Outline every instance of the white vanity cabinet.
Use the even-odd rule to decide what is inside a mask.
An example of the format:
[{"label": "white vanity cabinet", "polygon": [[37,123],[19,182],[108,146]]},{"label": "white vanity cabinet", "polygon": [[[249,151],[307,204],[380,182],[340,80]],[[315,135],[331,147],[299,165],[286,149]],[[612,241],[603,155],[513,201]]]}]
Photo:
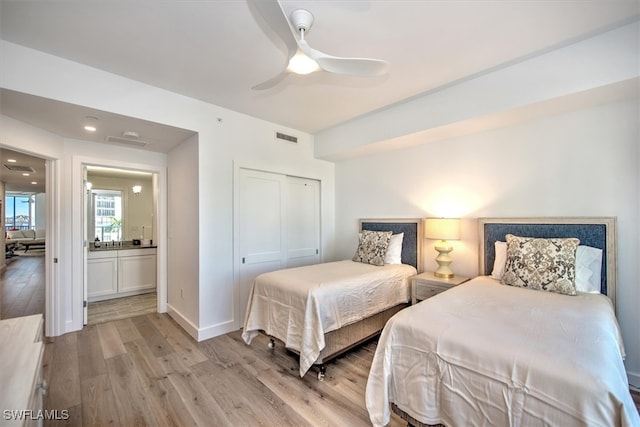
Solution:
[{"label": "white vanity cabinet", "polygon": [[139,294],[156,290],[156,248],[138,248],[136,249],[117,249],[90,251],[87,259],[88,301],[95,301]]},{"label": "white vanity cabinet", "polygon": [[150,248],[145,249],[135,249],[118,251],[118,292],[141,292],[155,289],[156,285],[156,249]]},{"label": "white vanity cabinet", "polygon": [[102,251],[89,252],[87,262],[87,274],[89,301],[93,301],[97,300],[117,294],[118,290],[118,257],[117,250],[106,250]]}]

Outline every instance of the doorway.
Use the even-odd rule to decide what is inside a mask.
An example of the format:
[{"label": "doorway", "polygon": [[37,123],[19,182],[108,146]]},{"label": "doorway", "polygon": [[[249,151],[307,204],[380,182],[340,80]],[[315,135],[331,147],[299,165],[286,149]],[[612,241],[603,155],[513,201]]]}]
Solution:
[{"label": "doorway", "polygon": [[0,207],[5,255],[1,263],[0,286],[0,319],[19,317],[36,314],[46,314],[46,298],[47,276],[45,268],[47,209],[46,186],[46,159],[0,147],[0,182],[1,196]]},{"label": "doorway", "polygon": [[157,246],[154,242],[155,218],[157,218],[156,192],[155,183],[157,179],[153,172],[92,165],[85,165],[84,182],[86,191],[83,226],[86,241],[85,266],[85,300],[87,304],[84,324],[94,324],[157,312]]}]

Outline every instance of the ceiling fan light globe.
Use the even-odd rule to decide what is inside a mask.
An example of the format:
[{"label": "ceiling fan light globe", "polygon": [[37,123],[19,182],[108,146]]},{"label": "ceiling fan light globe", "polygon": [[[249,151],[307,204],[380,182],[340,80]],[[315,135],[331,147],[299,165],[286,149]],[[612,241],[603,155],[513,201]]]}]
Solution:
[{"label": "ceiling fan light globe", "polygon": [[320,68],[317,62],[306,55],[298,51],[289,61],[287,69],[292,72],[298,74],[305,75],[319,70]]}]

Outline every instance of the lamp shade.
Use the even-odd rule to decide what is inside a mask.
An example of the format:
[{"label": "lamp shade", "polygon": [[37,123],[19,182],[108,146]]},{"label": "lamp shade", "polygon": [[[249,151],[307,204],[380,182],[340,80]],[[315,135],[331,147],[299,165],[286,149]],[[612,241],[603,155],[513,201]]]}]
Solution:
[{"label": "lamp shade", "polygon": [[456,218],[426,218],[425,223],[425,237],[429,239],[440,240],[458,240],[460,237],[460,220]]}]

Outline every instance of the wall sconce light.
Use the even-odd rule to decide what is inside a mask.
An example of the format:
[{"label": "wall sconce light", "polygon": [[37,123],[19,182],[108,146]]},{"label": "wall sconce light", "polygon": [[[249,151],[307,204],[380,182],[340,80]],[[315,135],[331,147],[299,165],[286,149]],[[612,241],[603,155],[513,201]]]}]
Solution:
[{"label": "wall sconce light", "polygon": [[132,190],[135,196],[138,196],[140,193],[142,188],[141,185],[134,185],[132,188]]},{"label": "wall sconce light", "polygon": [[427,218],[425,221],[425,238],[439,240],[435,245],[435,249],[439,254],[436,258],[439,267],[434,273],[435,277],[450,278],[454,277],[454,273],[449,266],[452,260],[449,254],[454,248],[446,240],[458,240],[460,232],[460,220],[452,218]]}]

